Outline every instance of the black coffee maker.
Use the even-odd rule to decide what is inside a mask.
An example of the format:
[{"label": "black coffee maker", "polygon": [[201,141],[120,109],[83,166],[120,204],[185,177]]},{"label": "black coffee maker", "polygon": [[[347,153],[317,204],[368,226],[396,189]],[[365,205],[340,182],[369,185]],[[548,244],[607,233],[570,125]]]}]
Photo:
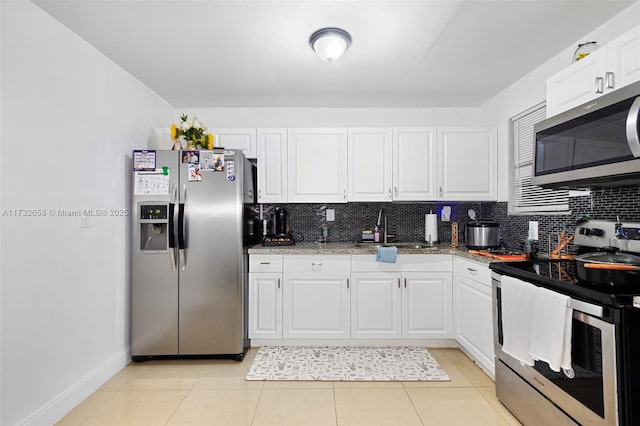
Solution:
[{"label": "black coffee maker", "polygon": [[289,230],[287,217],[288,213],[285,208],[275,208],[275,212],[273,216],[273,222],[272,233],[266,236],[263,241],[263,245],[268,246],[295,245],[295,242]]},{"label": "black coffee maker", "polygon": [[288,211],[284,208],[275,208],[274,219],[273,221],[274,225],[274,233],[276,237],[281,237],[290,236],[288,228],[287,219]]}]

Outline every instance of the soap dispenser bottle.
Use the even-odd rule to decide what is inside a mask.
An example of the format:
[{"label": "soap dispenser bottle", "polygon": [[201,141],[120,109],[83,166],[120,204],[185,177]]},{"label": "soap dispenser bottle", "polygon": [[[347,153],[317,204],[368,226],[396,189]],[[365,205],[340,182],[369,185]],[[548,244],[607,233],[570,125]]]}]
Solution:
[{"label": "soap dispenser bottle", "polygon": [[380,232],[378,226],[375,226],[373,233],[374,237],[374,242],[378,243],[379,241],[380,243]]}]

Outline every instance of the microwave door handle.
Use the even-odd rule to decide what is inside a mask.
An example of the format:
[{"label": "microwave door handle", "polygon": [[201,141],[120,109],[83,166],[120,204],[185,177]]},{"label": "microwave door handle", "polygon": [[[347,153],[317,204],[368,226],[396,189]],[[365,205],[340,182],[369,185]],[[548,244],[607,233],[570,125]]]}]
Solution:
[{"label": "microwave door handle", "polygon": [[628,144],[631,151],[635,158],[640,158],[640,137],[639,132],[640,116],[640,96],[638,96],[632,104],[627,116],[626,125],[626,131]]}]

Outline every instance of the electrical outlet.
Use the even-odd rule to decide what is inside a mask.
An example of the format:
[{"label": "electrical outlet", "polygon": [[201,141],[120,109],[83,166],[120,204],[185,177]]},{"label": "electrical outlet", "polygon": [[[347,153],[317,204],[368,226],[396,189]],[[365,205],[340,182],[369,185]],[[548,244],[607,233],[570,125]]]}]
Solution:
[{"label": "electrical outlet", "polygon": [[331,222],[335,221],[335,210],[333,209],[326,209],[326,221]]},{"label": "electrical outlet", "polygon": [[530,240],[538,240],[538,221],[529,221],[529,225],[528,238]]}]

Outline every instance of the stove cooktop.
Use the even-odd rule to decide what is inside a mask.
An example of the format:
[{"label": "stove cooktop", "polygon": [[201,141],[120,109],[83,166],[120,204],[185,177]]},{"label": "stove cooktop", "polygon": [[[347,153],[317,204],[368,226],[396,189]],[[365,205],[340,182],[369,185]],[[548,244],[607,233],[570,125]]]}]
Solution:
[{"label": "stove cooktop", "polygon": [[535,260],[516,262],[494,262],[489,265],[490,269],[500,274],[507,275],[566,294],[572,297],[586,301],[600,303],[611,307],[628,306],[633,306],[635,297],[640,303],[640,293],[633,294],[609,292],[594,288],[590,283],[577,279],[575,273],[575,262],[567,260],[545,260],[535,259]]}]

